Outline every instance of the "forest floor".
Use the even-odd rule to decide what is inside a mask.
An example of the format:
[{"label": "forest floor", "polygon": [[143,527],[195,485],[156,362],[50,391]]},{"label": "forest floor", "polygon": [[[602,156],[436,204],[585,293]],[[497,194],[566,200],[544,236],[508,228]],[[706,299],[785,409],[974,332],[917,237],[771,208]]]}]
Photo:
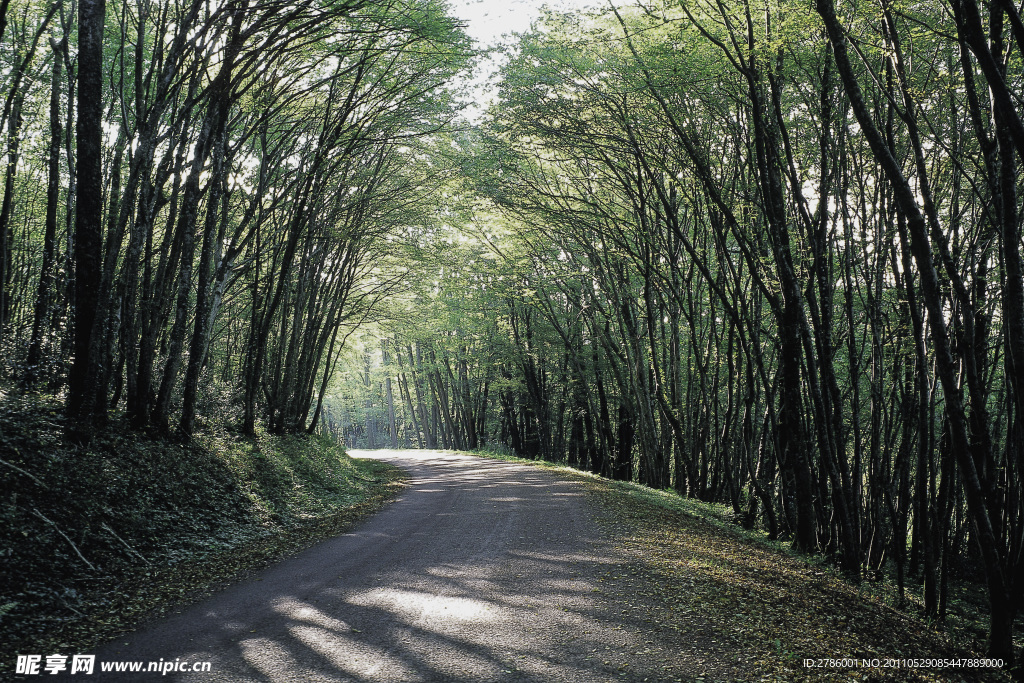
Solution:
[{"label": "forest floor", "polygon": [[245,437],[208,424],[199,437],[188,442],[143,436],[112,424],[86,448],[66,446],[61,439],[63,417],[60,405],[48,398],[8,395],[0,391],[0,679],[14,668],[16,654],[82,652],[176,606],[192,602],[268,564],[341,532],[380,508],[404,487],[406,473],[384,463],[349,458],[332,440],[318,437]]},{"label": "forest floor", "polygon": [[[638,603],[662,605],[647,618],[657,631],[685,633],[696,619],[706,622],[718,645],[706,663],[706,682],[720,680],[715,672],[733,663],[757,672],[767,681],[1010,681],[1008,673],[991,668],[972,668],[969,662],[985,658],[985,608],[982,588],[961,587],[965,596],[955,601],[944,624],[928,623],[909,589],[905,605],[898,607],[893,585],[886,581],[851,583],[821,557],[796,554],[784,543],[768,541],[763,534],[745,531],[731,521],[731,509],[632,484],[607,480],[571,468],[535,462],[581,482],[606,512],[602,519],[607,531],[636,560],[630,571],[604,578],[621,595],[635,595]],[[955,660],[960,666],[935,666],[935,660]],[[1016,630],[1019,658],[1021,657],[1021,627]],[[532,461],[482,454],[521,463]],[[692,654],[681,644],[680,657]]]}]

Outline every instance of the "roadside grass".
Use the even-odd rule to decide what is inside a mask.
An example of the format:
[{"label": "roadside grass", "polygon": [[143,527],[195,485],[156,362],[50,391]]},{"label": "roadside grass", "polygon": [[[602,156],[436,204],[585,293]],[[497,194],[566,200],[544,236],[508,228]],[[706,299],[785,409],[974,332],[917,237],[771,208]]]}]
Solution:
[{"label": "roadside grass", "polygon": [[[635,558],[644,576],[628,585],[640,600],[662,605],[662,609],[649,617],[652,628],[688,633],[692,619],[709,624],[719,636],[719,663],[708,663],[708,682],[716,680],[715,672],[737,667],[755,672],[765,681],[1010,681],[1010,676],[1001,670],[958,667],[908,666],[906,660],[985,659],[983,611],[961,611],[954,623],[934,624],[924,618],[910,591],[902,608],[895,603],[895,587],[886,580],[852,584],[823,557],[794,553],[786,543],[769,540],[763,532],[745,530],[733,523],[729,506],[714,505],[632,483],[613,481],[563,465],[512,457],[502,453],[474,451],[474,455],[541,467],[580,482],[598,504],[603,524],[617,544]],[[870,665],[841,666],[843,660],[868,661]],[[827,666],[807,667],[804,660]]]},{"label": "roadside grass", "polygon": [[260,435],[250,439],[211,424],[191,442],[148,437],[113,426],[84,449],[67,446],[61,440],[63,420],[59,404],[47,398],[25,396],[0,400],[0,673],[12,670],[16,654],[81,653],[171,608],[192,601],[256,569],[341,532],[385,504],[404,486],[405,473],[379,461],[351,459],[342,448],[327,438]]}]

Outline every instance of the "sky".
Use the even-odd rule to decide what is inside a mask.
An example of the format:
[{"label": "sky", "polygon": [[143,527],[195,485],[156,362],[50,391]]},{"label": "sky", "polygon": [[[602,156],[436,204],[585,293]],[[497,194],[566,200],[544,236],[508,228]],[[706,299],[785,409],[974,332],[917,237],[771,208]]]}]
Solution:
[{"label": "sky", "polygon": [[[563,11],[582,10],[601,5],[607,0],[449,0],[452,14],[464,21],[466,33],[482,47],[492,46],[502,41],[504,35],[528,30],[532,21],[539,17],[541,8],[546,5],[554,9]],[[482,60],[472,81],[472,89],[476,103],[463,113],[470,121],[478,119],[489,101],[496,98],[497,92],[485,84],[498,65],[490,60]]]},{"label": "sky", "polygon": [[603,0],[450,0],[452,10],[455,15],[467,22],[466,32],[474,39],[485,45],[492,44],[499,40],[504,33],[521,32],[528,29],[532,20],[538,17],[542,6],[546,5],[558,10],[584,9],[598,5]]}]

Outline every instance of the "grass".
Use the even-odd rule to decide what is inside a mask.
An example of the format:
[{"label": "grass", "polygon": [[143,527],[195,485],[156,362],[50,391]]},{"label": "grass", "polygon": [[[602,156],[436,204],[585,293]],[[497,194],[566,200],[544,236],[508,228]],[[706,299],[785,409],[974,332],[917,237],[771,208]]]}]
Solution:
[{"label": "grass", "polygon": [[984,658],[984,615],[979,611],[967,618],[971,628],[928,623],[913,601],[899,608],[892,598],[895,589],[882,582],[852,584],[819,556],[802,555],[756,531],[745,531],[731,521],[731,509],[631,483],[612,481],[562,465],[516,458],[506,454],[481,452],[474,455],[539,466],[580,482],[597,502],[608,534],[638,562],[642,576],[629,589],[663,607],[651,621],[659,628],[688,632],[694,619],[722,636],[720,660],[731,664],[706,680],[732,680],[736,666],[769,681],[1010,681],[1005,671],[956,668],[806,667],[803,660],[838,659],[885,660]]},{"label": "grass", "polygon": [[200,597],[248,572],[340,532],[381,507],[403,486],[405,474],[381,462],[349,458],[341,447],[326,438],[261,435],[250,439],[215,426],[188,442],[151,438],[113,427],[82,450],[61,441],[62,419],[59,405],[42,397],[23,397],[0,400],[0,670],[10,671],[17,653],[83,652],[165,610]]}]

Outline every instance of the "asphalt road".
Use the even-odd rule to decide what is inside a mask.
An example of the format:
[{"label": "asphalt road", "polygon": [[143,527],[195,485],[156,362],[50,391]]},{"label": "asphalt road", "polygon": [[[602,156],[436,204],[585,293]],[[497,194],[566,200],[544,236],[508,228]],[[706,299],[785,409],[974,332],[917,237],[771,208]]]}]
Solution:
[{"label": "asphalt road", "polygon": [[[635,596],[618,593],[605,578],[628,571],[629,561],[607,541],[580,485],[563,480],[556,473],[509,463],[432,451],[362,451],[351,455],[381,459],[409,470],[412,484],[395,502],[348,533],[320,543],[198,603],[97,650],[96,673],[67,679],[114,681],[345,681],[368,682],[460,681],[570,681],[675,680],[663,663],[678,656],[679,643],[645,624]],[[134,673],[118,675],[98,671],[104,661],[160,662],[171,663],[210,662],[209,672]]]}]

